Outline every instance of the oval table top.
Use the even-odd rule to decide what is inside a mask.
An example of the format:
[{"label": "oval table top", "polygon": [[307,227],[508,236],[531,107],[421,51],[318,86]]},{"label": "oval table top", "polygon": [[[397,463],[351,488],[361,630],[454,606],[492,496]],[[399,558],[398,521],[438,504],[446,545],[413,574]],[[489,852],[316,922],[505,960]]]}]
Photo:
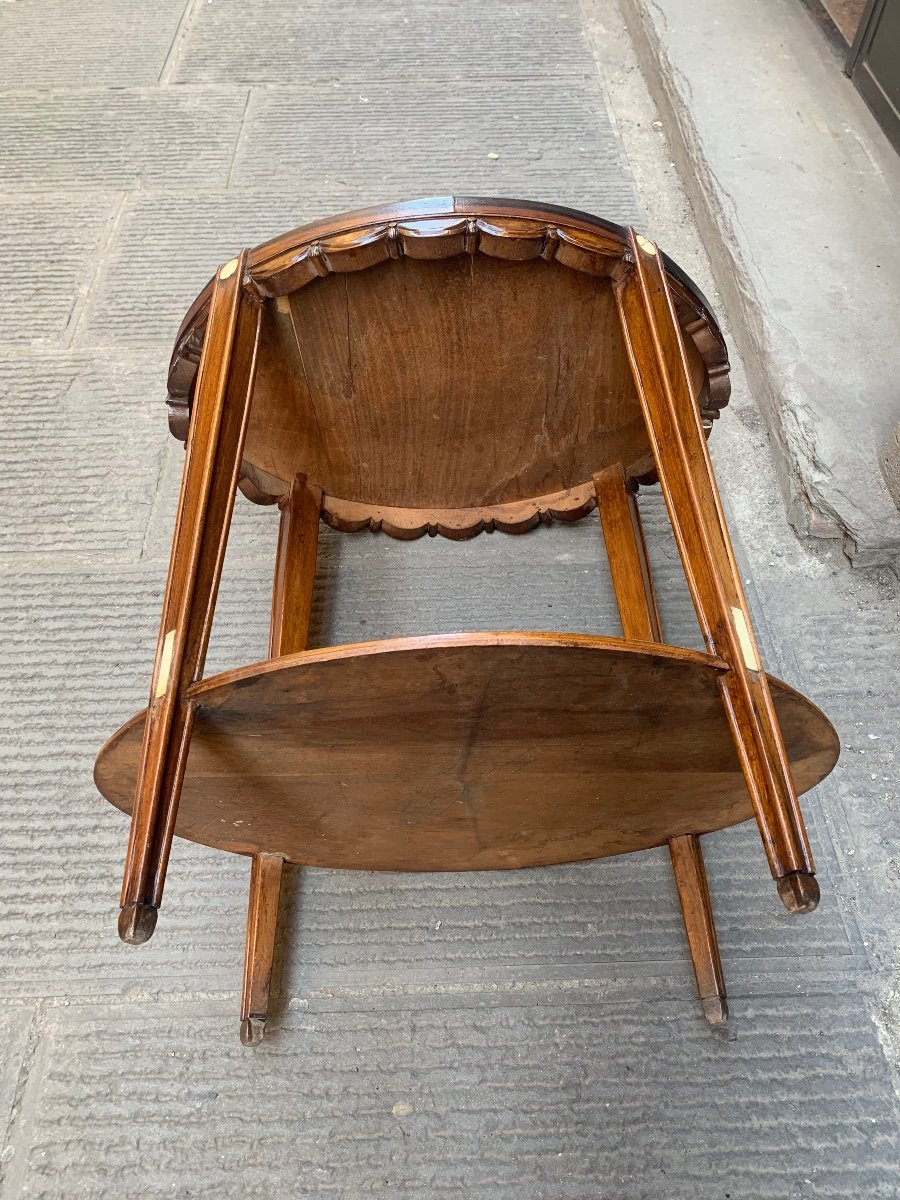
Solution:
[{"label": "oval table top", "polygon": [[[701,834],[745,821],[753,815],[723,710],[718,678],[726,668],[722,660],[690,650],[594,636],[534,633],[469,633],[400,639],[307,651],[212,676],[191,690],[198,706],[176,829],[186,839],[238,853],[273,852],[296,864],[373,870],[422,871],[516,868],[590,859],[658,846],[678,834]],[[797,790],[804,793],[828,774],[838,758],[836,731],[817,707],[785,683],[769,678]],[[103,746],[94,771],[98,789],[115,806],[130,812],[145,715],[140,712]]]},{"label": "oval table top", "polygon": [[[268,504],[287,495],[298,472],[323,493],[322,518],[338,530],[378,529],[401,539],[432,532],[458,540],[488,529],[518,534],[542,520],[578,520],[594,507],[593,474],[616,462],[638,482],[655,481],[655,461],[634,382],[616,295],[634,260],[630,230],[585,212],[531,201],[449,196],[406,201],[336,215],[299,228],[248,251],[242,285],[261,304],[253,391],[241,469],[241,488],[252,500]],[[674,314],[682,332],[684,366],[707,434],[729,397],[729,357],[718,325],[703,295],[672,260],[662,255]],[[188,311],[176,340],[169,372],[169,423],[177,437],[186,438],[213,289],[208,284]]]}]

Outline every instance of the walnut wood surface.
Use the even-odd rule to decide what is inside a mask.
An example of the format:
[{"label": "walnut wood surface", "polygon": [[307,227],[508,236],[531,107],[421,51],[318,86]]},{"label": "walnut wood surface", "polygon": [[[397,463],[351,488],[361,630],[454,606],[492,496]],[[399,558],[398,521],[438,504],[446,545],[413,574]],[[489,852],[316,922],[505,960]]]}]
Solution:
[{"label": "walnut wood surface", "polygon": [[706,1019],[713,1025],[723,1024],[728,1016],[725,981],[717,939],[704,863],[699,839],[696,835],[691,834],[669,838],[669,850],[699,995]]},{"label": "walnut wood surface", "polygon": [[632,268],[618,277],[615,287],[625,338],[666,504],[704,640],[710,652],[718,654],[730,665],[719,684],[772,874],[778,881],[789,876],[806,891],[805,901],[795,904],[795,890],[779,892],[792,909],[814,909],[818,896],[814,864],[791,774],[791,769],[752,628],[752,622],[734,556],[692,390],[691,368],[658,248],[632,231]]},{"label": "walnut wood surface", "polygon": [[[225,265],[192,307],[180,331],[169,380],[175,427],[193,410],[149,707],[111,738],[97,759],[97,787],[133,818],[119,920],[124,941],[143,942],[153,933],[173,834],[253,857],[242,1006],[242,1039],[258,1043],[266,1021],[283,863],[386,870],[468,870],[546,865],[669,845],[698,987],[708,1020],[725,1019],[725,990],[698,835],[756,817],[782,901],[794,912],[815,908],[818,890],[797,796],[828,774],[837,759],[838,737],[817,707],[763,671],[708,454],[705,437],[728,394],[728,360],[719,330],[697,290],[650,241],[586,214],[523,202],[442,197],[340,216],[286,235]],[[529,633],[463,634],[306,650],[320,517],[340,530],[380,529],[400,539],[432,534],[464,539],[486,529],[520,533],[542,521],[577,519],[599,505],[624,639]],[[268,661],[201,680],[236,486],[250,498],[281,507]],[[665,647],[635,496],[637,483],[659,478],[708,652]]]},{"label": "walnut wood surface", "polygon": [[[190,690],[198,706],[176,830],[186,838],[240,853],[276,852],[292,862],[323,866],[395,870],[510,868],[598,857],[666,843],[669,837],[721,828],[748,819],[752,812],[717,688],[720,661],[694,652],[576,635],[509,633],[416,638],[316,650],[212,677]],[[808,789],[829,772],[837,755],[837,736],[819,710],[784,684],[772,682],[799,791]],[[96,764],[96,784],[111,802],[128,811],[140,756],[141,713],[107,742]]]},{"label": "walnut wood surface", "polygon": [[[282,509],[274,575],[269,644],[270,659],[304,650],[308,643],[309,624],[316,566],[321,493],[308,485],[305,476],[296,476]],[[241,1041],[247,1045],[257,1045],[263,1040],[268,1015],[269,995],[276,941],[278,908],[284,859],[280,854],[258,853],[253,856],[250,884],[241,1009]]]},{"label": "walnut wood surface", "polygon": [[[461,539],[490,528],[519,533],[541,520],[577,519],[592,508],[591,475],[611,463],[622,462],[629,476],[647,478],[653,471],[652,457],[617,318],[611,279],[630,261],[627,231],[586,214],[527,202],[441,198],[347,214],[305,227],[249,253],[245,284],[264,300],[259,364],[243,470],[243,491],[257,502],[284,496],[299,471],[323,492],[323,517],[338,530],[377,528],[406,539],[428,532]],[[723,340],[702,298],[676,267],[667,261],[686,339],[693,397],[708,425],[728,398],[728,363]],[[205,330],[206,291],[190,310],[177,342],[169,375],[173,429],[182,436]]]},{"label": "walnut wood surface", "polygon": [[634,488],[630,488],[621,464],[616,464],[593,476],[600,518],[623,635],[626,639],[659,643],[663,642],[659,615]]},{"label": "walnut wood surface", "polygon": [[[662,628],[635,490],[626,480],[621,465],[617,464],[594,476],[600,518],[624,636],[628,638],[662,643]],[[700,842],[695,833],[669,838],[669,850],[698,991],[706,1018],[713,1026],[725,1023],[728,1013],[724,978]]]},{"label": "walnut wood surface", "polygon": [[125,941],[140,942],[151,936],[162,892],[182,776],[189,747],[194,706],[186,691],[202,674],[233,505],[255,367],[259,327],[259,305],[242,286],[246,255],[221,268],[213,295],[209,331],[210,347],[198,386],[197,410],[188,445],[148,710],[141,750],[141,763],[121,898],[120,934]]},{"label": "walnut wood surface", "polygon": [[283,864],[282,855],[261,853],[254,855],[252,859],[241,1010],[241,1041],[247,1045],[256,1045],[262,1040],[268,1015],[269,996],[274,955]]},{"label": "walnut wood surface", "polygon": [[289,495],[282,508],[276,557],[270,627],[269,656],[273,658],[307,649],[313,590],[316,569],[321,492],[309,486],[303,475],[295,478]]}]

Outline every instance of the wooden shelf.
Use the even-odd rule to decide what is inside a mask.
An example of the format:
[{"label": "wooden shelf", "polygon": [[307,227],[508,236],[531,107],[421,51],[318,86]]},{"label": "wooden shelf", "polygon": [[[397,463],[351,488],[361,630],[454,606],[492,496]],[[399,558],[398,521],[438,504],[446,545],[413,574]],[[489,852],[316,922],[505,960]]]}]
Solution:
[{"label": "wooden shelf", "polygon": [[[726,667],[719,658],[684,649],[589,636],[535,633],[468,633],[384,641],[308,651],[213,676],[190,690],[198,705],[176,829],[181,837],[245,855],[269,851],[299,864],[377,870],[465,870],[533,866],[595,858],[664,844],[674,836],[718,830],[753,816],[717,682]],[[785,683],[769,680],[798,792],[805,792],[828,774],[837,758],[838,738],[823,713]],[[102,793],[123,812],[131,809],[145,719],[141,712],[113,736],[99,755],[95,778]]]}]

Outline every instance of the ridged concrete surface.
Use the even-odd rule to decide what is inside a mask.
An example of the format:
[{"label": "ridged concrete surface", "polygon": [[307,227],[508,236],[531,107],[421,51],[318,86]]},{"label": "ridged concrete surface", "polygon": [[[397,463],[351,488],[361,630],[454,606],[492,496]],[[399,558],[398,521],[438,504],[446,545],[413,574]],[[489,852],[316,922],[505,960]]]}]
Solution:
[{"label": "ridged concrete surface", "polygon": [[41,1021],[42,1051],[31,1086],[40,1092],[40,1106],[30,1113],[28,1144],[12,1159],[20,1196],[56,1200],[75,1195],[114,1195],[129,1200],[184,1194],[201,1197],[394,1195],[420,1197],[475,1195],[591,1200],[600,1195],[669,1200],[674,1196],[727,1196],[732,1200],[864,1196],[884,1200],[897,1195],[891,1180],[897,1151],[884,1062],[855,996],[823,993],[801,998],[763,999],[743,1005],[736,1039],[712,1037],[686,1003],[654,1002],[484,1007],[368,1009],[342,1013],[290,1009],[279,1038],[250,1056],[235,1044],[226,1012],[197,1002],[109,1012],[103,1009],[48,1010]]},{"label": "ridged concrete surface", "polygon": [[266,5],[211,4],[197,7],[191,31],[179,55],[173,77],[179,83],[220,82],[282,85],[309,80],[332,82],[378,78],[398,85],[422,76],[441,82],[510,79],[529,82],[536,77],[594,76],[594,66],[584,42],[577,7],[568,3],[526,4],[518,0],[495,0],[474,10],[470,4],[420,0],[413,4],[393,0],[375,5],[362,5],[353,0],[317,0],[299,5],[289,0],[276,0]]},{"label": "ridged concrete surface", "polygon": [[56,0],[32,0],[28,3],[4,3],[0,10],[0,77],[3,89],[103,87],[109,88],[157,84],[186,6],[186,0],[157,0],[151,5],[136,5],[126,0],[92,0],[88,6],[59,4]]},{"label": "ridged concrete surface", "polygon": [[[793,922],[779,906],[752,825],[707,838],[707,862],[735,1020],[724,1037],[710,1034],[698,1010],[666,852],[532,872],[420,876],[291,871],[283,891],[271,1037],[255,1052],[238,1045],[237,1018],[248,863],[177,842],[157,936],[140,950],[120,945],[114,927],[127,822],[95,793],[91,765],[102,740],[145,703],[183,451],[166,433],[163,400],[170,341],[189,301],[233,250],[339,208],[437,191],[532,195],[635,221],[655,192],[637,194],[603,87],[575,3],[203,3],[139,9],[106,0],[73,18],[59,0],[0,6],[4,164],[0,243],[15,284],[0,291],[0,496],[0,752],[4,766],[0,936],[0,1196],[14,1198],[342,1195],[709,1198],[886,1197],[896,1194],[892,1082],[873,1016],[890,961],[888,897],[895,867],[886,818],[896,726],[891,684],[879,665],[890,651],[884,608],[849,602],[834,571],[810,571],[784,542],[748,400],[724,419],[715,439],[768,623],[761,626],[767,662],[826,706],[848,743],[840,773],[807,802],[824,896],[816,916]],[[618,632],[596,516],[577,526],[456,544],[322,533],[312,632],[317,645],[431,631],[498,627]],[[276,514],[239,500],[208,665],[212,672],[264,654]],[[659,494],[641,498],[667,631],[672,641],[696,646],[698,634]],[[619,52],[612,73],[634,71],[628,52]],[[623,121],[651,129],[653,110]]]},{"label": "ridged concrete surface", "polygon": [[[5,474],[0,483],[5,515],[0,531],[0,561],[75,558],[86,561],[132,562],[141,556],[145,525],[150,519],[163,450],[159,436],[159,414],[146,401],[159,387],[160,373],[165,370],[165,357],[145,352],[122,356],[119,360],[82,354],[43,354],[0,360],[0,387],[16,408],[16,417],[2,434],[3,455],[20,469]],[[91,429],[91,453],[73,453],[73,448],[83,446],[86,426]],[[41,453],[32,473],[23,468],[33,459],[38,445]]]},{"label": "ridged concrete surface", "polygon": [[236,139],[246,102],[246,90],[210,89],[202,91],[148,88],[140,91],[123,90],[10,94],[0,97],[0,169],[5,187],[57,187],[67,189],[174,187],[190,186],[203,179],[211,186],[224,186],[228,178]]},{"label": "ridged concrete surface", "polygon": [[[98,259],[112,231],[121,198],[116,194],[94,192],[86,195],[66,196],[51,192],[18,196],[14,193],[0,194],[0,251],[8,272],[6,284],[0,291],[0,352],[21,348],[62,346],[68,344],[97,269]],[[9,186],[2,174],[0,187]]]},{"label": "ridged concrete surface", "polygon": [[[399,89],[376,78],[357,83],[321,84],[307,88],[256,89],[251,96],[232,174],[236,185],[257,185],[263,179],[283,188],[297,186],[297,181],[312,176],[328,184],[335,200],[353,208],[363,195],[394,199],[407,194],[414,179],[418,194],[502,195],[511,184],[527,178],[529,194],[551,201],[602,210],[615,219],[637,219],[632,187],[620,173],[621,153],[593,80],[536,76],[528,80],[471,79],[465,87],[449,89],[444,83],[414,79]],[[315,141],[295,136],[299,128],[319,131]]]}]

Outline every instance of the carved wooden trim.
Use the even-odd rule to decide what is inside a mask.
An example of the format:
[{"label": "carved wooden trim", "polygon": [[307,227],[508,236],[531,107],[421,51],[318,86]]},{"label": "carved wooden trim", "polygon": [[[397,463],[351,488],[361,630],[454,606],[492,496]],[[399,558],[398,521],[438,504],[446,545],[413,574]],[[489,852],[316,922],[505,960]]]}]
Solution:
[{"label": "carved wooden trim", "polygon": [[467,540],[483,532],[523,533],[542,523],[549,524],[553,521],[575,522],[590,513],[596,505],[593,483],[589,481],[577,487],[525,501],[475,508],[445,509],[408,509],[353,502],[325,495],[322,502],[322,518],[332,527],[343,532],[355,532],[368,529],[374,532],[381,531],[399,540],[413,540],[427,534],[455,540]]},{"label": "carved wooden trim", "polygon": [[[265,301],[284,296],[328,274],[365,270],[393,258],[437,259],[478,253],[511,261],[524,261],[540,257],[595,276],[616,276],[632,267],[627,230],[582,212],[528,202],[444,197],[345,214],[305,226],[250,251],[244,286]],[[378,508],[325,497],[323,518],[338,529],[379,528],[395,537],[410,538],[429,533],[454,538],[471,537],[484,530],[523,531],[542,521],[579,519],[593,508],[592,485],[588,482],[568,492],[496,508],[433,511]],[[724,340],[704,298],[678,267],[663,256],[679,322],[685,334],[692,340],[706,368],[707,380],[698,402],[706,435],[730,396],[729,363]],[[209,284],[190,308],[179,332],[169,370],[168,403],[170,429],[174,436],[185,441],[208,313]],[[259,503],[271,503],[282,489],[268,490],[245,469],[241,486],[246,496]],[[650,462],[646,473],[634,475],[643,485],[657,482]]]},{"label": "carved wooden trim", "polygon": [[608,276],[623,256],[623,244],[610,236],[531,219],[440,216],[375,225],[367,225],[304,243],[250,271],[253,285],[262,297],[272,298],[288,294],[327,274],[364,270],[392,258],[438,259],[477,253],[519,262],[540,257],[592,275]]}]

